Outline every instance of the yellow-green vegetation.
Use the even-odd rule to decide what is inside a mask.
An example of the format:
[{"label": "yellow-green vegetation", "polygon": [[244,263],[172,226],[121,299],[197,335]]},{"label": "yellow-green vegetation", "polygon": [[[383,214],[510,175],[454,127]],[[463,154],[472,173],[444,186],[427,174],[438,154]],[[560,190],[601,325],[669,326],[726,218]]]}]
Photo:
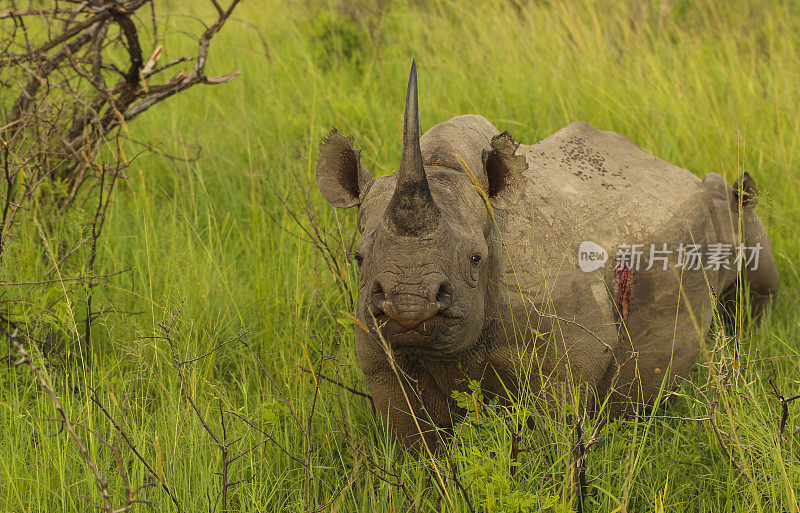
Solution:
[{"label": "yellow-green vegetation", "polygon": [[[698,174],[722,172],[730,182],[747,169],[762,190],[758,212],[769,228],[784,287],[774,310],[759,324],[742,318],[726,331],[714,327],[692,378],[654,415],[697,419],[640,418],[614,420],[603,428],[585,463],[590,483],[583,511],[798,511],[800,401],[788,403],[788,422],[780,433],[781,407],[768,379],[787,397],[800,393],[800,318],[797,314],[800,193],[800,3],[775,0],[643,0],[370,2],[366,0],[261,2],[244,2],[212,44],[209,75],[240,69],[244,74],[226,85],[191,89],[157,106],[126,128],[131,139],[159,146],[135,161],[116,190],[94,271],[100,274],[136,267],[96,288],[95,306],[129,313],[101,315],[93,329],[93,360],[86,366],[79,342],[85,312],[79,301],[63,302],[45,317],[47,345],[27,348],[49,376],[70,418],[113,440],[114,427],[91,400],[90,386],[116,419],[125,406],[124,425],[129,438],[188,512],[219,509],[221,454],[185,398],[168,343],[159,324],[175,322],[171,335],[182,360],[193,359],[241,332],[290,403],[291,411],[245,346],[236,341],[183,368],[190,393],[211,427],[220,433],[220,409],[237,413],[310,467],[309,471],[268,440],[230,465],[231,481],[247,480],[228,490],[228,507],[235,511],[303,511],[329,505],[331,511],[574,511],[579,497],[573,480],[576,409],[567,401],[543,415],[523,400],[514,409],[492,409],[477,389],[458,400],[471,410],[469,420],[436,458],[405,453],[376,419],[367,401],[301,370],[312,366],[333,377],[337,368],[320,354],[339,354],[339,376],[349,387],[363,388],[352,344],[351,289],[341,290],[319,250],[288,232],[301,233],[293,214],[307,227],[305,191],[327,240],[351,240],[355,213],[334,212],[317,193],[313,180],[318,144],[332,126],[356,138],[365,165],[375,174],[391,173],[399,161],[405,84],[412,56],[418,61],[422,130],[459,113],[480,113],[525,144],[541,139],[576,119],[625,134],[649,152]],[[54,407],[10,346],[0,369],[0,511],[93,511],[92,506],[68,487],[99,501],[99,491],[77,448],[54,421]],[[41,224],[33,211],[0,266],[0,281],[38,280],[53,263],[46,245],[71,247],[81,238],[91,207]],[[186,0],[160,6],[166,59],[194,48],[180,30],[203,30],[196,20],[167,13],[213,14]],[[108,483],[114,504],[125,503],[113,453],[83,428],[77,428]],[[235,455],[265,438],[231,413],[226,415],[227,436]],[[133,487],[147,483],[148,471],[122,443],[123,466]],[[34,315],[69,289],[56,282],[17,314]],[[159,486],[142,493],[158,512],[177,509]],[[338,252],[340,282],[354,284],[355,268]],[[292,410],[305,425],[315,409],[308,440],[292,418]],[[587,442],[597,421],[586,417],[583,432]],[[129,140],[124,151],[131,157],[142,148]],[[706,421],[712,404],[719,433]],[[512,460],[512,444],[518,431],[520,453]],[[463,490],[450,477],[454,467]]]}]

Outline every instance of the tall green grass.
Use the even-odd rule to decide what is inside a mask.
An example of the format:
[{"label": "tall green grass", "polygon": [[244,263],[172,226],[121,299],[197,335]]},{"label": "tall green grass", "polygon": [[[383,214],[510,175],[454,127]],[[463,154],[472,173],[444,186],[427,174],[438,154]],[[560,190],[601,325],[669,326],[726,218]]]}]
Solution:
[{"label": "tall green grass", "polygon": [[[788,397],[800,389],[797,309],[800,196],[800,4],[775,0],[690,1],[442,2],[395,2],[379,17],[367,2],[246,2],[213,42],[209,73],[245,72],[228,85],[190,90],[159,106],[128,127],[130,138],[158,145],[159,152],[139,157],[115,193],[97,265],[98,273],[136,267],[96,290],[98,304],[138,315],[105,315],[99,321],[91,370],[72,364],[49,371],[70,417],[111,438],[114,429],[89,398],[89,385],[116,416],[125,405],[128,436],[150,462],[160,461],[164,479],[188,512],[218,508],[220,455],[182,394],[168,343],[143,337],[164,334],[159,324],[176,319],[172,337],[182,358],[199,356],[242,331],[301,419],[309,417],[315,392],[315,380],[299,368],[311,365],[332,373],[332,363],[320,361],[319,346],[338,347],[343,379],[358,388],[359,372],[352,345],[352,324],[340,312],[350,304],[313,246],[296,238],[290,212],[304,208],[302,186],[307,188],[321,226],[351,234],[355,213],[333,212],[314,190],[313,175],[318,143],[332,125],[355,137],[366,166],[375,174],[391,173],[399,160],[405,82],[412,56],[418,60],[423,130],[458,113],[480,113],[524,143],[531,143],[578,119],[625,134],[649,152],[702,176],[715,170],[731,180],[747,169],[763,191],[758,209],[770,232],[784,287],[772,314],[737,331],[741,352],[758,361],[741,369],[736,390],[720,396],[718,416],[729,449],[751,478],[742,477],[731,464],[707,422],[622,419],[605,426],[587,461],[593,492],[586,505],[589,511],[796,511],[800,471],[795,403],[784,435],[779,433],[780,403],[770,393],[769,376]],[[367,402],[321,382],[311,435],[311,503],[317,508],[333,498],[332,511],[391,511],[468,510],[467,499],[450,479],[442,491],[428,461],[404,453],[373,415]],[[534,414],[527,404],[505,415],[488,412],[465,426],[453,462],[475,511],[572,511],[578,501],[571,480],[574,419],[566,402],[547,415]],[[66,489],[100,497],[77,449],[51,419],[55,412],[24,367],[0,366],[0,511],[91,511],[91,505]],[[270,434],[291,453],[305,457],[306,443],[288,409],[243,345],[232,342],[185,369],[191,393],[214,429],[219,429],[219,408],[235,411]],[[230,490],[231,508],[246,511],[303,511],[306,505],[304,469],[268,442],[231,465],[232,480],[250,479]],[[50,262],[32,219],[0,271],[3,282],[37,278]],[[79,304],[54,311],[49,321],[65,352],[78,348]],[[707,415],[703,394],[688,382],[661,415],[700,417]],[[85,431],[80,431],[109,484],[115,504],[124,499],[112,454]],[[193,47],[178,31],[193,19],[163,16],[166,58]],[[51,244],[77,237],[82,220],[76,215],[51,221],[44,237]],[[257,433],[229,416],[228,434],[240,451],[259,440]],[[125,450],[124,465],[135,487],[145,482],[148,472]],[[520,461],[512,465],[510,424],[524,425]],[[703,349],[702,363],[732,356],[732,344],[715,353],[713,335]],[[156,487],[145,493],[158,511],[174,508],[167,496]],[[211,15],[191,2],[170,2],[164,11]],[[706,383],[708,369],[700,366],[690,379],[698,385]],[[413,501],[386,481],[402,479]],[[445,473],[449,463],[440,458],[435,465]],[[397,473],[386,477],[373,463]],[[344,279],[353,280],[354,270],[347,265]],[[128,156],[141,149],[130,142]]]}]

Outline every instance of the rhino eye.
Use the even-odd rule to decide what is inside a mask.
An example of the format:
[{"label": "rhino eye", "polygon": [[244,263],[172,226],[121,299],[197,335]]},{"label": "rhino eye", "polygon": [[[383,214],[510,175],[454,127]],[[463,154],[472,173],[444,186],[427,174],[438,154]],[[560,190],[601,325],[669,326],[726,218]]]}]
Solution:
[{"label": "rhino eye", "polygon": [[471,256],[471,262],[475,265],[477,266],[481,260],[481,255],[477,254],[475,254]]},{"label": "rhino eye", "polygon": [[359,253],[354,253],[353,255],[353,259],[357,265],[357,266],[361,267],[361,266],[363,262],[363,256]]}]

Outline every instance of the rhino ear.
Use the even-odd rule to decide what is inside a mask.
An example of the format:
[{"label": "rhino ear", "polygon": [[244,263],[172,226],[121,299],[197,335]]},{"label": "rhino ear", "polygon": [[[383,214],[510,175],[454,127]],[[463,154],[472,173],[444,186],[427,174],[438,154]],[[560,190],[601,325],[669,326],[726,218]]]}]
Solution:
[{"label": "rhino ear", "polygon": [[360,162],[360,150],[355,149],[353,145],[353,139],[342,134],[334,128],[324,140],[320,149],[316,175],[317,184],[320,191],[327,201],[337,208],[348,208],[360,204],[366,191],[373,182],[373,178]]},{"label": "rhino ear", "polygon": [[747,172],[744,172],[733,185],[734,193],[736,197],[737,203],[741,202],[741,205],[745,208],[753,209],[757,205],[759,192],[754,180]]},{"label": "rhino ear", "polygon": [[483,151],[483,164],[488,183],[488,196],[493,203],[502,208],[518,199],[523,189],[523,173],[529,166],[524,156],[514,154],[520,144],[515,142],[508,132],[504,132],[492,138],[491,148]]}]

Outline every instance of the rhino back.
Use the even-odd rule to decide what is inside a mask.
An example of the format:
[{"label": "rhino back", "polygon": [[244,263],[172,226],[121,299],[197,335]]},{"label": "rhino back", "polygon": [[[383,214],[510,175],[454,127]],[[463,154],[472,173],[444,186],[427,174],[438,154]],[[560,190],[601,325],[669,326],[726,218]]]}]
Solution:
[{"label": "rhino back", "polygon": [[575,122],[554,134],[532,145],[521,145],[516,153],[526,156],[529,166],[525,173],[524,189],[517,199],[498,211],[499,225],[510,254],[532,259],[552,268],[578,269],[577,260],[578,248],[582,241],[593,241],[608,251],[611,259],[618,244],[651,243],[675,244],[693,242],[699,243],[713,242],[715,235],[711,222],[710,201],[707,189],[702,186],[701,180],[688,171],[648,154],[624,136],[613,132],[601,131],[584,122]]},{"label": "rhino back", "polygon": [[[636,363],[642,375],[644,396],[651,395],[658,387],[668,366],[673,375],[686,373],[696,357],[698,339],[706,334],[712,313],[707,284],[717,282],[716,270],[681,273],[675,267],[674,252],[665,271],[657,266],[647,271],[650,244],[665,244],[674,251],[680,243],[706,245],[716,241],[708,192],[692,173],[648,154],[621,134],[599,130],[584,122],[575,122],[536,144],[519,146],[517,153],[525,156],[528,162],[523,189],[515,200],[496,211],[506,257],[501,281],[508,287],[521,289],[522,294],[511,295],[511,311],[525,310],[525,301],[577,321],[592,331],[618,319],[613,268],[618,244],[643,244],[645,249],[639,270],[635,272],[635,289],[627,324],[628,337],[606,341],[614,350],[615,356],[621,363],[634,345],[640,357]],[[585,273],[578,264],[578,249],[583,241],[592,241],[609,253],[605,267]],[[596,356],[601,353],[588,341],[574,351]],[[632,382],[633,371],[621,374]]]}]

